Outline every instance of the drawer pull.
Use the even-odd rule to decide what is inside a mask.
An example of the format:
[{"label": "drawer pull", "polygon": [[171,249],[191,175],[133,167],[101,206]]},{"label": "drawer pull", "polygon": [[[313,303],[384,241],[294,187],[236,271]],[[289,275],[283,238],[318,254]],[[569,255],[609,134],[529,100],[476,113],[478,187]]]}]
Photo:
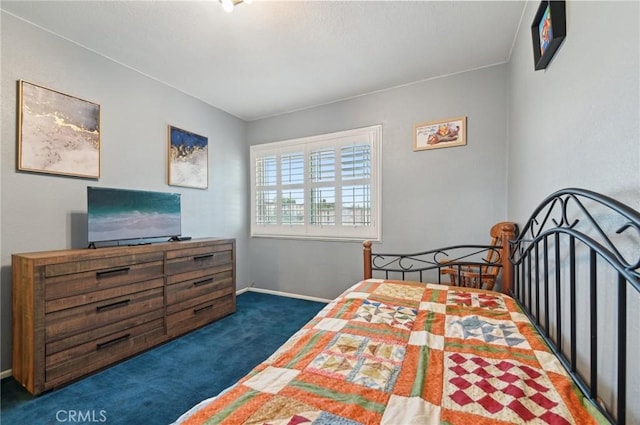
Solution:
[{"label": "drawer pull", "polygon": [[203,306],[205,307],[195,308],[193,311],[194,314],[197,314],[202,312],[213,308],[213,304],[209,304],[211,305]]},{"label": "drawer pull", "polygon": [[195,261],[200,261],[208,259],[213,257],[215,255],[211,254],[206,254],[204,255],[194,256],[193,259]]},{"label": "drawer pull", "polygon": [[194,282],[193,285],[194,287],[198,287],[207,284],[212,283],[214,282],[214,278],[210,278],[206,279]]},{"label": "drawer pull", "polygon": [[118,274],[126,274],[130,271],[130,267],[122,267],[124,268],[110,269],[112,270],[97,271],[96,274],[96,278],[100,279],[101,278],[110,276]]},{"label": "drawer pull", "polygon": [[118,308],[126,306],[130,303],[130,299],[125,300],[101,306],[96,307],[96,312],[98,313]]},{"label": "drawer pull", "polygon": [[106,348],[124,341],[130,338],[131,335],[132,334],[128,333],[124,335],[103,343],[99,343],[96,345],[96,349],[99,350]]}]

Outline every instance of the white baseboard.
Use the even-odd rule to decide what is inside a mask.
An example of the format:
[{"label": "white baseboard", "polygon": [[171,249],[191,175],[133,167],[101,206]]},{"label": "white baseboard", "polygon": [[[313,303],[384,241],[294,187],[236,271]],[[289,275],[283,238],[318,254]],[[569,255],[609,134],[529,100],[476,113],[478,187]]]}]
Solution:
[{"label": "white baseboard", "polygon": [[291,293],[272,290],[264,289],[253,287],[248,287],[237,291],[237,295],[249,291],[274,295],[306,300],[318,302],[327,303],[331,302],[333,300],[296,294]]},{"label": "white baseboard", "polygon": [[0,374],[0,379],[3,379],[12,376],[12,369],[7,369],[9,370],[1,371]]}]

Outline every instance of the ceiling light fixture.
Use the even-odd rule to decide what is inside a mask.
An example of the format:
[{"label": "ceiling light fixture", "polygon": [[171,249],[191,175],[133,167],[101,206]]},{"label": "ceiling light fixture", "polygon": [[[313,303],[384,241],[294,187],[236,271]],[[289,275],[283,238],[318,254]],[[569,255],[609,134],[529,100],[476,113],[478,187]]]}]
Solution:
[{"label": "ceiling light fixture", "polygon": [[253,0],[217,0],[221,3],[223,10],[224,10],[229,13],[231,13],[234,9],[235,5],[239,4],[240,3],[245,3],[249,4],[253,2]]}]

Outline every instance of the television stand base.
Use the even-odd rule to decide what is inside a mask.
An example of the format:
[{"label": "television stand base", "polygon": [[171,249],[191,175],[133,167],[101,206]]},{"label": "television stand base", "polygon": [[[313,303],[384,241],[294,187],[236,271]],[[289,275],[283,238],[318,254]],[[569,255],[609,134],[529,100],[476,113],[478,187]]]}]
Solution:
[{"label": "television stand base", "polygon": [[170,242],[179,241],[187,241],[192,239],[192,237],[188,236],[174,236],[169,239]]}]

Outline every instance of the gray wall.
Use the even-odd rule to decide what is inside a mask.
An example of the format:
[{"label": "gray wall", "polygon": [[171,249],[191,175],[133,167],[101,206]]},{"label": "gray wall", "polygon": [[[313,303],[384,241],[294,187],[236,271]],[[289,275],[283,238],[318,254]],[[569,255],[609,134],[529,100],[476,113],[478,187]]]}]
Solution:
[{"label": "gray wall", "polygon": [[599,191],[623,200],[640,210],[639,56],[640,24],[638,2],[573,2],[567,2],[567,37],[546,70],[534,71],[530,28],[538,3],[534,2],[528,5],[509,64],[509,106],[508,207],[509,217],[522,222],[543,197],[562,187],[576,186]]},{"label": "gray wall", "polygon": [[[195,237],[213,236],[237,238],[238,287],[246,286],[247,278],[247,174],[248,150],[245,140],[245,123],[240,120],[169,87],[3,13],[2,18],[2,76],[1,211],[1,361],[0,369],[4,371],[11,368],[11,253],[86,247],[86,185],[178,192],[182,193],[183,234]],[[101,176],[99,181],[16,171],[16,140],[17,83],[19,78],[101,104],[102,117]],[[205,190],[175,187],[166,185],[167,131],[168,123],[209,137],[209,188]]]},{"label": "gray wall", "polygon": [[[375,247],[379,251],[411,251],[460,242],[487,243],[489,227],[506,218],[506,173],[507,65],[500,65],[479,70],[422,82],[315,108],[248,123],[247,139],[250,145],[314,135],[378,124],[383,124],[383,179],[382,242]],[[258,287],[331,299],[362,277],[361,244],[354,242],[330,242],[251,238],[249,253],[251,261],[249,268],[250,281]],[[415,123],[467,115],[467,146],[413,152],[413,127]]]},{"label": "gray wall", "polygon": [[[547,194],[564,187],[580,187],[598,191],[618,199],[640,211],[640,64],[640,2],[580,2],[567,2],[567,37],[546,71],[534,71],[529,28],[539,2],[528,4],[509,65],[508,196],[508,217],[523,224],[532,210]],[[600,350],[599,375],[606,383],[599,388],[600,396],[611,406],[611,391],[615,384],[615,370],[611,365],[615,317],[617,310],[616,290],[603,288],[597,297],[604,310],[599,315]],[[640,367],[637,354],[640,350],[640,297],[629,291],[628,334],[633,336],[628,342],[629,363],[626,371],[628,398],[627,424],[640,424],[640,406],[632,400],[640,400]],[[629,247],[630,258],[637,258],[638,249],[637,245]],[[578,358],[589,358],[585,350],[579,350]]]}]

